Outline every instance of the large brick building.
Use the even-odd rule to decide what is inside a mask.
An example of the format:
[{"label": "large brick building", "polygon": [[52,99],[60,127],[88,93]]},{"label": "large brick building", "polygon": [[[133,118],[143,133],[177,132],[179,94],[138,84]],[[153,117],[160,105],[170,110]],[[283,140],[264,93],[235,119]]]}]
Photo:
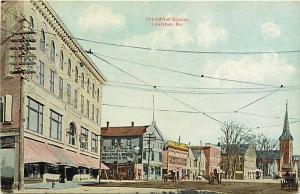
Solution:
[{"label": "large brick building", "polygon": [[1,180],[12,181],[14,187],[22,188],[24,182],[34,181],[39,182],[48,179],[55,179],[66,176],[68,180],[83,178],[97,177],[99,165],[100,144],[98,140],[100,133],[102,84],[106,81],[104,77],[71,34],[48,3],[43,1],[6,1],[1,3],[1,29],[1,42],[5,42],[1,46],[1,103],[4,115],[1,115],[1,123],[0,127],[1,135],[1,155],[7,155],[2,159]]},{"label": "large brick building", "polygon": [[292,158],[293,154],[293,136],[292,136],[289,128],[288,111],[288,106],[286,102],[286,109],[284,123],[283,130],[281,135],[279,138],[279,144],[280,158],[279,171],[282,176],[286,171],[291,171],[293,167],[293,162]]},{"label": "large brick building", "polygon": [[187,175],[187,171],[188,167],[187,164],[188,158],[188,154],[189,150],[188,149],[188,145],[183,143],[172,141],[170,141],[170,140],[166,142],[163,153],[163,174],[167,174],[172,172],[175,173],[176,179],[180,180],[181,179],[186,177]]}]

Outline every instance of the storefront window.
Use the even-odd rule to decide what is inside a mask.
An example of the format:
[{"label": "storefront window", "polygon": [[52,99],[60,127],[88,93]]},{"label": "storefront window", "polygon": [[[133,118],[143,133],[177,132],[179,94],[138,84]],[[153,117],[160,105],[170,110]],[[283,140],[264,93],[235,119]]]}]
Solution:
[{"label": "storefront window", "polygon": [[91,146],[91,151],[97,153],[98,149],[98,136],[96,134],[92,133],[92,140],[91,144],[92,148]]},{"label": "storefront window", "polygon": [[58,140],[61,140],[62,132],[62,115],[61,115],[57,113],[52,110],[50,110],[50,137]]},{"label": "storefront window", "polygon": [[28,117],[27,128],[32,131],[34,131],[42,134],[43,130],[43,105],[34,100],[30,98],[28,98]]},{"label": "storefront window", "polygon": [[24,169],[24,177],[29,178],[41,178],[40,167],[40,165],[38,164],[25,164]]},{"label": "storefront window", "polygon": [[81,131],[80,144],[80,148],[82,148],[86,150],[88,149],[88,130],[86,128],[82,127],[81,126]]}]

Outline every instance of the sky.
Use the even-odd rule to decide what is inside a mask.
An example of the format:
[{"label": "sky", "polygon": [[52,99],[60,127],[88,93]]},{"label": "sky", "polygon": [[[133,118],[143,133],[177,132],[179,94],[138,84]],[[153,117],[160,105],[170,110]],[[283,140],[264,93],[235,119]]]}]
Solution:
[{"label": "sky", "polygon": [[[90,49],[99,56],[139,79],[135,79],[93,56],[91,58],[107,79],[107,83],[103,88],[103,104],[151,108],[148,110],[102,106],[102,126],[106,126],[106,121],[110,121],[110,126],[125,126],[134,121],[136,125],[146,125],[151,124],[153,116],[151,109],[153,102],[153,92],[124,87],[120,87],[118,82],[147,85],[168,86],[164,88],[177,93],[155,91],[155,109],[165,109],[204,112],[222,122],[228,122],[233,121],[253,129],[251,133],[258,134],[262,133],[268,137],[278,139],[282,131],[287,98],[290,121],[290,130],[294,138],[294,154],[300,154],[300,116],[300,68],[300,52],[284,53],[258,53],[262,51],[281,51],[300,50],[300,2],[179,2],[148,2],[58,1],[49,2],[65,24],[75,37],[110,43],[151,48],[151,50],[129,48],[100,44],[77,40],[85,50]],[[201,140],[204,143],[217,143],[220,136],[221,124],[215,120],[198,113],[167,112],[155,111],[155,121],[166,139],[177,140],[180,135],[181,142],[199,145]],[[270,91],[275,91],[274,87],[232,82],[198,77],[137,65],[136,63],[151,65],[199,75],[252,82],[285,87],[269,95]],[[261,92],[242,92],[230,94],[214,94],[223,90],[215,89],[209,94],[200,89],[190,88],[245,88],[237,91],[248,91],[259,87],[269,88]],[[160,51],[156,49],[184,50],[216,52],[259,52],[254,54],[223,54],[185,53]],[[160,18],[170,19],[168,26],[160,25],[155,21]],[[268,96],[242,109],[242,107],[266,95]],[[134,87],[151,89],[151,87],[135,85]],[[233,112],[241,108],[240,112]],[[125,62],[129,60],[135,63]]]}]

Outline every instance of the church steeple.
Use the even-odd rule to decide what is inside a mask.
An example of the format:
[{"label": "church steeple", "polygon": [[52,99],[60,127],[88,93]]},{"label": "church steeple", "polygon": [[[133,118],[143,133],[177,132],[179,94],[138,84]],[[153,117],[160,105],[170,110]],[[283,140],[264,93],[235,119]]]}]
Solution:
[{"label": "church steeple", "polygon": [[293,141],[293,138],[290,132],[289,127],[288,112],[288,101],[286,101],[286,109],[284,122],[283,131],[280,137],[279,138],[280,141],[286,140],[290,140]]}]

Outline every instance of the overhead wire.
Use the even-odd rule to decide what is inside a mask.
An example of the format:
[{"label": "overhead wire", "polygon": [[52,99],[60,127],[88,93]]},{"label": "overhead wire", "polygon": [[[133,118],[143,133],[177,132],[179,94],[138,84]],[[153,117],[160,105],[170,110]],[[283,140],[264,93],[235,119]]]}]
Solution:
[{"label": "overhead wire", "polygon": [[[94,40],[78,37],[71,36],[71,38],[82,41],[94,43],[111,46],[119,47],[136,49],[147,50],[152,50],[164,52],[186,53],[193,54],[216,54],[235,55],[244,55],[251,54],[249,55],[263,54],[267,54],[282,53],[280,54],[289,53],[300,53],[300,50],[287,50],[267,51],[204,51],[184,50],[167,49],[159,48],[155,48],[139,46],[134,45],[120,44]],[[1,7],[1,9],[2,9],[8,13],[20,18],[25,19],[29,24],[29,22],[22,14],[21,17]],[[56,34],[49,32],[44,32],[47,33],[51,34],[55,36]]]},{"label": "overhead wire", "polygon": [[276,92],[284,86],[282,86],[278,88],[263,96],[245,105],[237,109],[236,112],[237,112],[255,103],[271,95]]},{"label": "overhead wire", "polygon": [[144,46],[127,45],[123,44],[111,43],[100,41],[93,40],[84,38],[76,37],[72,37],[75,39],[87,42],[95,43],[105,45],[120,47],[130,48],[134,49],[151,50],[159,51],[164,52],[186,53],[193,54],[216,54],[235,55],[245,55],[249,54],[253,55],[260,54],[265,54],[284,53],[300,53],[300,50],[288,50],[268,51],[222,51],[203,51],[185,50],[165,49],[160,48],[142,47]]},{"label": "overhead wire", "polygon": [[[171,95],[166,92],[163,93],[168,96],[174,100],[194,110],[209,118],[218,122],[219,123],[223,124],[225,123],[211,116],[206,113],[199,110],[193,106],[190,105],[190,104],[183,102],[185,101],[180,100],[177,98]],[[122,72],[143,83],[146,84],[150,85],[150,84],[144,81],[122,69],[114,65],[108,61],[104,59],[103,59],[94,53],[90,51],[87,51],[87,53],[91,54],[97,58],[112,66]],[[153,87],[155,88],[154,84]]]},{"label": "overhead wire", "polygon": [[202,74],[200,75],[193,73],[182,71],[177,70],[169,68],[157,66],[133,61],[121,58],[104,55],[99,53],[94,53],[100,56],[116,60],[120,61],[137,65],[142,66],[159,69],[172,72],[186,75],[200,78],[204,78],[218,80],[232,82],[240,83],[245,84],[249,84],[262,86],[273,87],[277,87],[279,86],[269,84],[265,84],[261,83],[253,82],[248,81],[231,79],[209,76]]},{"label": "overhead wire", "polygon": [[[148,87],[141,87],[133,85],[132,85],[112,84],[108,82],[103,86],[108,87],[113,87],[122,88],[126,89],[143,91],[148,92],[154,92],[152,91],[162,92],[175,93],[179,94],[196,95],[202,94],[205,95],[219,95],[238,94],[253,94],[264,93],[274,91],[270,89],[258,90],[249,90],[251,91],[243,90],[228,90],[230,91],[224,90],[225,91],[221,90],[194,90],[170,89],[162,89],[158,87],[155,89]],[[280,91],[288,91],[295,90],[295,89],[284,89]],[[296,89],[298,90],[300,89],[300,88]]]},{"label": "overhead wire", "polygon": [[[152,108],[144,107],[131,106],[123,105],[119,105],[106,103],[102,103],[103,106],[121,108],[134,109],[141,110],[150,111],[154,110]],[[168,109],[155,109],[156,112],[170,112],[179,113],[196,114],[201,114],[201,112],[195,111],[180,110]],[[275,124],[271,125],[261,126],[249,128],[250,129],[260,129],[272,127],[281,126],[284,124]],[[212,112],[207,112],[205,113],[214,114],[232,114],[236,112],[228,111],[210,111]],[[299,119],[298,120],[288,122],[291,124],[300,122]],[[267,117],[274,118],[282,118],[280,117],[273,117],[269,116]],[[260,115],[256,115],[250,114],[253,116],[258,116]],[[239,112],[237,113],[242,113],[240,112]],[[265,116],[266,115],[262,116],[265,117]]]}]

